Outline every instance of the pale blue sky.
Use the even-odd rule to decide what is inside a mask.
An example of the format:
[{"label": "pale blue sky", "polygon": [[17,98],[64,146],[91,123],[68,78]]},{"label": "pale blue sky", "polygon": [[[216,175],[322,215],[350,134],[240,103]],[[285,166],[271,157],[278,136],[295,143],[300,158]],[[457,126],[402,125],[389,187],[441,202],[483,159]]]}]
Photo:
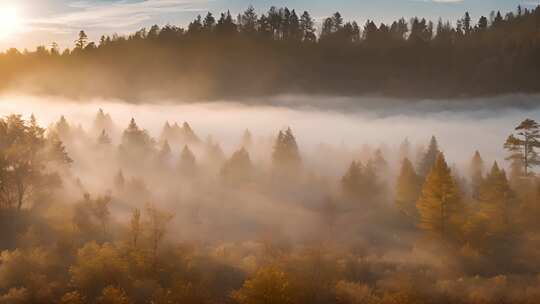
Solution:
[{"label": "pale blue sky", "polygon": [[519,5],[530,9],[540,4],[540,0],[371,0],[250,0],[75,0],[0,0],[0,10],[15,7],[19,18],[23,22],[17,26],[17,33],[0,37],[0,50],[13,47],[34,49],[36,45],[50,45],[52,41],[56,41],[63,47],[70,47],[78,30],[85,29],[92,40],[97,40],[100,34],[127,33],[155,24],[174,24],[184,26],[198,14],[205,14],[208,10],[216,14],[229,8],[235,15],[251,4],[260,12],[265,11],[271,6],[285,6],[298,11],[308,10],[318,20],[339,10],[347,20],[357,20],[362,25],[368,18],[380,22],[387,22],[403,16],[408,19],[414,16],[426,17],[436,21],[439,17],[454,21],[466,11],[469,11],[475,20],[481,15],[488,15],[491,10],[500,10],[504,12],[513,10]]}]

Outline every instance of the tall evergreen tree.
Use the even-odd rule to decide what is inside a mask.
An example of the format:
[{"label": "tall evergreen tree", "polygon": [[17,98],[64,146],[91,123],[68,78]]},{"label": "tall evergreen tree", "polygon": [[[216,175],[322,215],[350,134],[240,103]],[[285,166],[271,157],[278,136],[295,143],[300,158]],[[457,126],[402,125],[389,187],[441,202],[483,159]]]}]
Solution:
[{"label": "tall evergreen tree", "polygon": [[316,38],[315,31],[315,22],[307,11],[305,11],[302,15],[300,19],[300,30],[302,31],[303,35],[303,41],[311,42],[315,42]]},{"label": "tall evergreen tree", "polygon": [[536,149],[540,147],[540,125],[535,121],[530,119],[526,119],[515,128],[516,135],[513,134],[508,137],[503,147],[510,153],[506,159],[523,166],[523,172],[525,176],[527,176],[531,168],[540,165],[540,158]]},{"label": "tall evergreen tree", "polygon": [[78,35],[78,39],[75,42],[75,49],[80,50],[84,49],[87,44],[88,38],[88,37],[84,30],[81,30]]}]

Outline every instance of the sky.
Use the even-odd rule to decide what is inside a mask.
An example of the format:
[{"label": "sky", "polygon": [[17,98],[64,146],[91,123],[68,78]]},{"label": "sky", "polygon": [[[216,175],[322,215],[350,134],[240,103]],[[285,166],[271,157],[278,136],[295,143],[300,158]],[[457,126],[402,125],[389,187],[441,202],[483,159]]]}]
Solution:
[{"label": "sky", "polygon": [[0,0],[0,51],[13,47],[32,50],[38,45],[49,46],[55,41],[62,48],[72,47],[77,34],[81,30],[85,30],[91,41],[97,41],[102,34],[126,34],[154,24],[162,25],[169,24],[185,26],[199,14],[203,15],[210,11],[216,15],[229,9],[234,16],[252,4],[260,14],[272,6],[285,6],[302,12],[307,10],[319,21],[338,10],[346,20],[355,20],[363,25],[368,19],[378,22],[387,22],[403,17],[407,19],[415,16],[424,17],[435,21],[440,18],[454,22],[467,10],[475,20],[482,15],[488,15],[491,10],[512,11],[519,5],[525,8],[533,8],[540,4],[540,0],[366,0],[193,0]]}]

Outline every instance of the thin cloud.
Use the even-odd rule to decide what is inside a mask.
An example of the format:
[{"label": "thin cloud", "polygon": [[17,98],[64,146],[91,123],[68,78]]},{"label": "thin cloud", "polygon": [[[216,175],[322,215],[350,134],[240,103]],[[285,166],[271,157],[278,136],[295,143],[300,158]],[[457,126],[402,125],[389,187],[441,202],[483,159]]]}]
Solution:
[{"label": "thin cloud", "polygon": [[137,2],[123,0],[110,3],[99,3],[88,1],[78,1],[70,4],[69,7],[73,11],[44,18],[29,20],[28,24],[33,29],[49,29],[55,31],[73,28],[98,28],[121,29],[132,27],[167,14],[169,14],[207,10],[205,4],[213,0],[149,0]]}]

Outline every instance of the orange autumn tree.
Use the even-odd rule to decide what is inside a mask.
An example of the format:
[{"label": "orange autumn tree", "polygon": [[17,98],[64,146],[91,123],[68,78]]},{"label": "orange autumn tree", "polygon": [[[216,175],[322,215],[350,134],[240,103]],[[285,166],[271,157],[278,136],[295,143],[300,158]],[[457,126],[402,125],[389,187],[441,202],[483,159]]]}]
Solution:
[{"label": "orange autumn tree", "polygon": [[419,198],[416,204],[419,214],[419,227],[434,236],[443,240],[448,240],[458,230],[460,219],[463,214],[463,207],[461,203],[458,188],[451,174],[451,172],[445,160],[443,153],[439,152],[435,162],[428,174],[425,181]]}]

